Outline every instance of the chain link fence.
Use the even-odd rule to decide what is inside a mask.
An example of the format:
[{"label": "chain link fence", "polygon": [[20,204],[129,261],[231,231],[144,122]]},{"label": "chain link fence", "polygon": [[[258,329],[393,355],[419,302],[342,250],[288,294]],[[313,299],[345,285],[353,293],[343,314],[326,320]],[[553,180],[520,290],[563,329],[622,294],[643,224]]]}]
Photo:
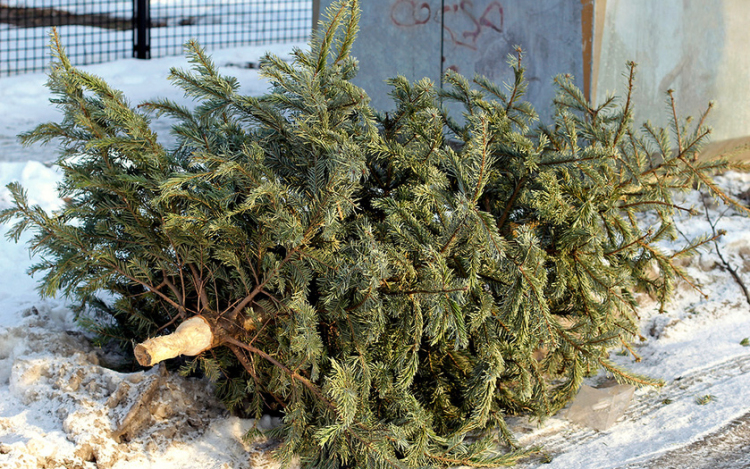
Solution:
[{"label": "chain link fence", "polygon": [[183,43],[194,37],[208,50],[237,46],[302,41],[308,40],[311,31],[314,0],[71,0],[0,0],[0,76],[45,70],[51,59],[48,45],[50,29],[56,26],[72,63],[76,65],[99,63],[128,57],[149,58],[181,54]]}]

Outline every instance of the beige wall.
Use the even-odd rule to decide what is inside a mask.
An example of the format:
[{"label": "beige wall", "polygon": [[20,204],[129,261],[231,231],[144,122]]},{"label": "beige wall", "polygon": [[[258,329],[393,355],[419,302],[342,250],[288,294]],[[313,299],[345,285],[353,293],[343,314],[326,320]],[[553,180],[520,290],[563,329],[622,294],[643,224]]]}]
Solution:
[{"label": "beige wall", "polygon": [[616,92],[621,95],[625,89],[626,62],[633,59],[638,65],[636,89],[636,123],[649,119],[662,127],[668,124],[668,114],[665,102],[667,89],[674,89],[678,112],[682,116],[699,116],[710,100],[716,102],[709,121],[714,130],[712,140],[717,143],[737,139],[736,143],[750,135],[750,0],[606,0],[603,24],[598,24],[601,50],[593,93],[600,103],[608,93]]}]

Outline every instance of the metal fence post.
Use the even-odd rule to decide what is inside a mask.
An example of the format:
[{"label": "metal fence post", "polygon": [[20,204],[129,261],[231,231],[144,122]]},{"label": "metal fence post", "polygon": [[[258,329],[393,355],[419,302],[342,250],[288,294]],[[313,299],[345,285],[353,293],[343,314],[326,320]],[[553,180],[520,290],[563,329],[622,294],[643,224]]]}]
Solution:
[{"label": "metal fence post", "polygon": [[312,3],[312,30],[314,31],[317,29],[318,23],[320,16],[320,11],[321,1],[319,0],[313,0]]},{"label": "metal fence post", "polygon": [[151,24],[150,11],[150,0],[133,0],[134,9],[133,24],[133,57],[140,59],[150,59],[151,54],[150,47],[150,28]]}]

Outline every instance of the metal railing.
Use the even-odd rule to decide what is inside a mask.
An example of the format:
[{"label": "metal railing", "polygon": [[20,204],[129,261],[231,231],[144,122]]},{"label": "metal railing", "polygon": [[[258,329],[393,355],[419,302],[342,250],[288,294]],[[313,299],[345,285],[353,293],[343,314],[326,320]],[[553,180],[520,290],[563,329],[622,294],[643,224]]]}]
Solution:
[{"label": "metal railing", "polygon": [[302,41],[308,40],[311,31],[314,0],[0,0],[0,76],[45,70],[51,60],[48,44],[50,27],[57,27],[71,62],[75,65],[99,63],[127,57],[148,58],[181,54],[183,43],[194,37],[208,50],[237,46]]}]

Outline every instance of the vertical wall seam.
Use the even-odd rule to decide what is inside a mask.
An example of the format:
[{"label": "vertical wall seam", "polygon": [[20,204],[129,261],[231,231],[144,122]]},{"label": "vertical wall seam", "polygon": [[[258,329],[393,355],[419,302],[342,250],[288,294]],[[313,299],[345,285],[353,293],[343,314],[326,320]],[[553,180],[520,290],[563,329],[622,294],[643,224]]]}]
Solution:
[{"label": "vertical wall seam", "polygon": [[441,0],[440,19],[440,79],[439,77],[440,83],[439,83],[441,90],[443,87],[444,63],[445,62],[444,49],[444,28],[445,8],[444,6],[445,0]]}]

